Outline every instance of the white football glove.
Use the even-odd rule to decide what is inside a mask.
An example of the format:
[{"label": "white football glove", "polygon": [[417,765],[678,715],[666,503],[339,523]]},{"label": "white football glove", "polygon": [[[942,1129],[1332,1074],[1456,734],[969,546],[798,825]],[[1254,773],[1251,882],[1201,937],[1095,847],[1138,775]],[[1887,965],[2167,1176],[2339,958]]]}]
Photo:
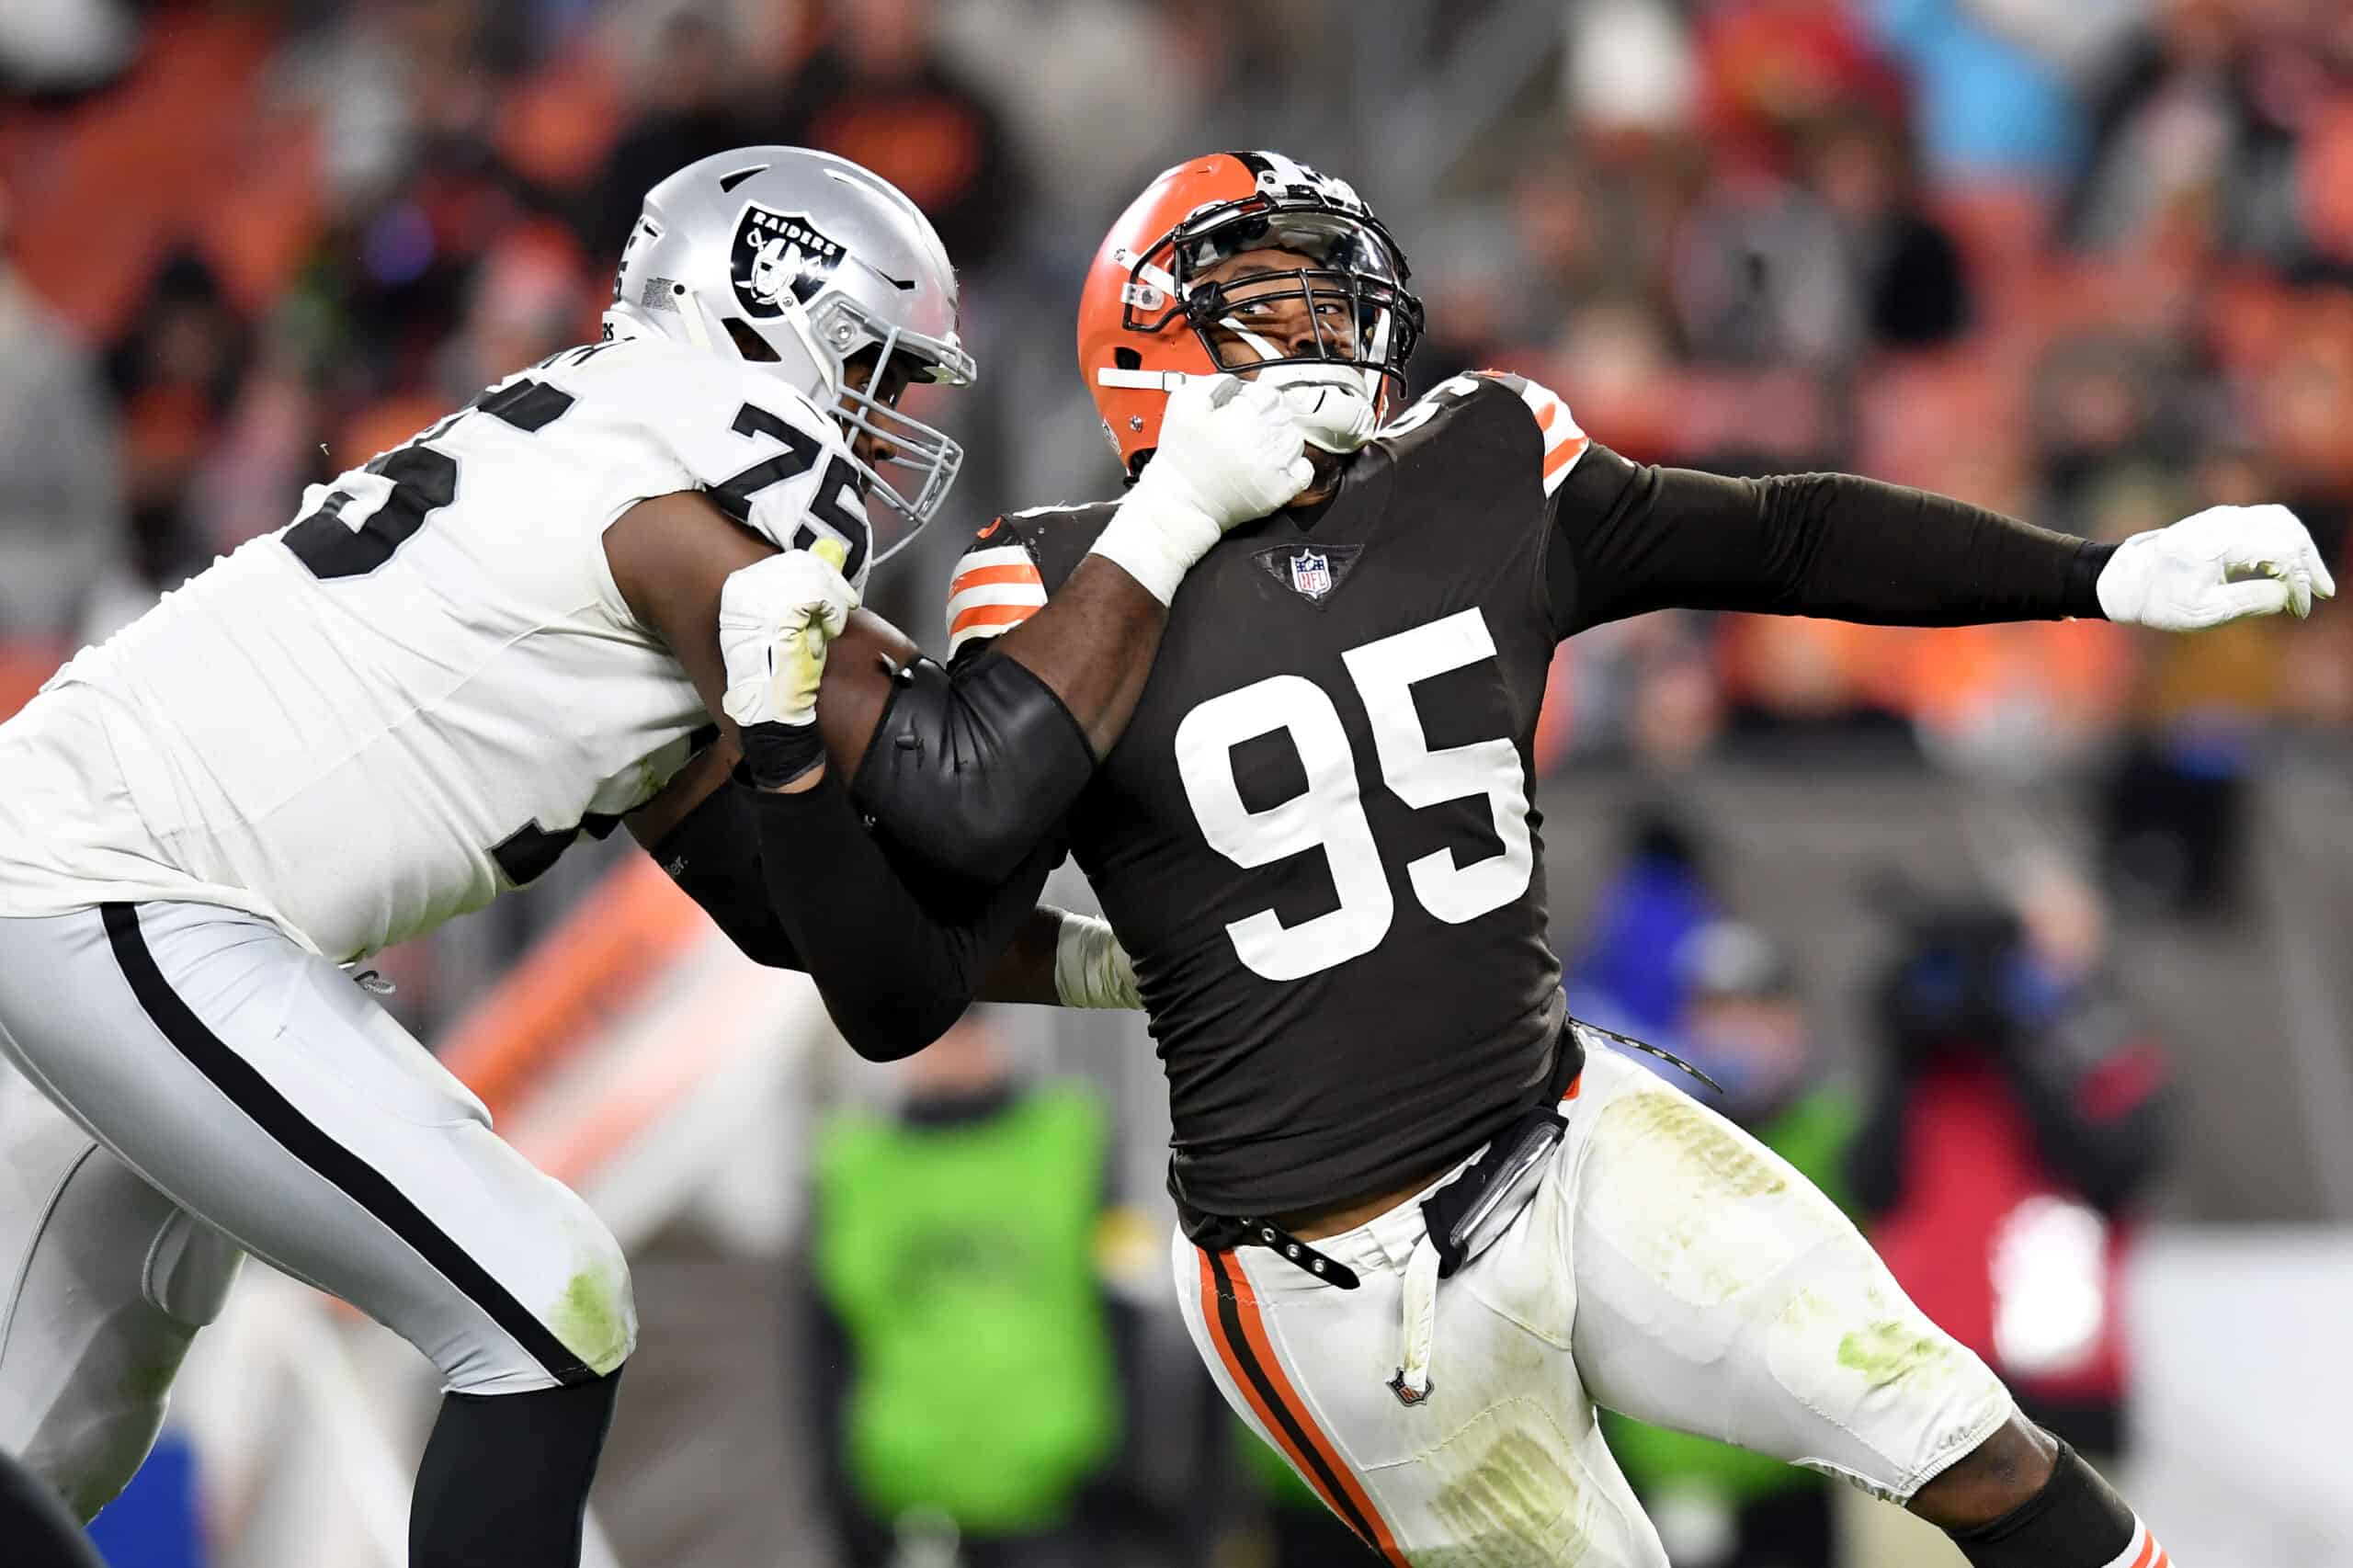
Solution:
[{"label": "white football glove", "polygon": [[1296,496],[1313,478],[1302,431],[1286,408],[1279,390],[1222,374],[1189,380],[1169,394],[1158,447],[1143,472],[1098,537],[1091,551],[1112,560],[1165,604],[1171,602],[1183,576],[1230,528],[1264,517]]},{"label": "white football glove", "polygon": [[1336,454],[1353,453],[1370,441],[1378,430],[1378,405],[1366,390],[1371,373],[1349,367],[1300,363],[1271,365],[1260,370],[1253,380],[1258,384],[1277,386],[1307,446]]},{"label": "white football glove", "polygon": [[2277,505],[2214,506],[2165,528],[2134,534],[2121,543],[2102,571],[2096,586],[2102,611],[2112,621],[2179,631],[2202,630],[2246,617],[2290,611],[2300,618],[2309,615],[2313,599],[2333,597],[2336,586],[2304,527],[2287,507]]},{"label": "white football glove", "polygon": [[747,764],[756,782],[771,788],[790,781],[823,756],[813,721],[828,642],[842,631],[859,596],[837,570],[844,548],[835,540],[824,540],[813,551],[794,550],[772,556],[731,574],[723,585],[718,627],[727,683],[722,704],[726,716],[741,728]]}]

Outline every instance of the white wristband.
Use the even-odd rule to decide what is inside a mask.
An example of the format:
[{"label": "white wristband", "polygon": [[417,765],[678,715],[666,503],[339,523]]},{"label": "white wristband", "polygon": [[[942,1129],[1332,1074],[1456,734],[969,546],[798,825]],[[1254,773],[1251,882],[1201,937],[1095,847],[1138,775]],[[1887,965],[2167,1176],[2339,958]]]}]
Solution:
[{"label": "white wristband", "polygon": [[1184,575],[1217,541],[1222,534],[1213,519],[1193,509],[1170,501],[1141,486],[1122,502],[1099,534],[1090,551],[1117,563],[1165,606],[1171,604]]},{"label": "white wristband", "polygon": [[1105,921],[1063,911],[1058,935],[1054,971],[1057,994],[1063,1006],[1084,1008],[1141,1009],[1142,1005],[1131,960]]}]

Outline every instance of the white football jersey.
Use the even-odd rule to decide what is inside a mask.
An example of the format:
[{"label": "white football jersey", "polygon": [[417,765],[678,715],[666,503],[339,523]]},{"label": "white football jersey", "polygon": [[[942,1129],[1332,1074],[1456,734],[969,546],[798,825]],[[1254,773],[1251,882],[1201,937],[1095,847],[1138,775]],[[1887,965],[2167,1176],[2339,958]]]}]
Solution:
[{"label": "white football jersey", "polygon": [[324,956],[345,960],[422,932],[540,875],[583,831],[601,837],[684,767],[710,718],[683,668],[619,595],[601,542],[605,529],[640,499],[695,489],[780,548],[836,537],[848,546],[847,575],[862,586],[869,550],[864,507],[839,427],[807,398],[756,368],[649,336],[568,350],[490,389],[465,410],[305,495],[296,522],[218,561],[106,644],[79,654],[0,735],[0,915],[49,915],[108,900],[198,899],[253,910]]}]

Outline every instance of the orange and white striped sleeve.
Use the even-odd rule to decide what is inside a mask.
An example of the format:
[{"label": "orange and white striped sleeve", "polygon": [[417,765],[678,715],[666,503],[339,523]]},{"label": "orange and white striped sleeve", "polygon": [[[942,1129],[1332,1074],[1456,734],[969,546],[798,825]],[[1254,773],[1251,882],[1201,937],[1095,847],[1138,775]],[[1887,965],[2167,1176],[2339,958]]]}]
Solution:
[{"label": "orange and white striped sleeve", "polygon": [[[981,540],[960,559],[949,586],[946,613],[951,659],[971,639],[998,636],[1033,615],[1048,602],[1046,585],[1029,549],[1013,531],[999,521],[982,533]],[[988,543],[993,536],[1003,538],[1003,543]]]},{"label": "orange and white striped sleeve", "polygon": [[1494,377],[1511,386],[1532,414],[1543,439],[1541,478],[1542,493],[1549,498],[1568,477],[1590,445],[1589,438],[1577,424],[1564,400],[1542,385],[1520,375]]}]

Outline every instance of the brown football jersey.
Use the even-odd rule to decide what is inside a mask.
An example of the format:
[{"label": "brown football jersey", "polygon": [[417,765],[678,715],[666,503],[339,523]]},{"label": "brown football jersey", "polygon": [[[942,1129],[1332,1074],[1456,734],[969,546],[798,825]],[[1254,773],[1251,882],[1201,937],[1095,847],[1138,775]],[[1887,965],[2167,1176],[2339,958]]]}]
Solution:
[{"label": "brown football jersey", "polygon": [[[1187,576],[1133,721],[1071,813],[1071,845],[1135,964],[1170,1085],[1175,1134],[1170,1185],[1182,1202],[1210,1214],[1272,1214],[1391,1188],[1440,1167],[1510,1120],[1543,1085],[1561,1023],[1559,965],[1548,945],[1540,817],[1531,804],[1531,744],[1557,633],[1545,568],[1552,498],[1586,448],[1564,405],[1518,377],[1459,377],[1414,406],[1347,461],[1337,494],[1310,512],[1284,511],[1233,532]],[[1075,568],[1115,507],[1106,504],[1014,514],[985,529],[959,567],[948,614],[960,651],[1019,621]]]},{"label": "brown football jersey", "polygon": [[[1287,510],[1231,533],[1186,577],[1134,720],[1070,815],[1072,844],[1135,962],[1172,1090],[1175,1192],[1199,1214],[1265,1216],[1392,1191],[1469,1153],[1529,1103],[1546,1081],[1563,1007],[1547,927],[1540,818],[1529,801],[1531,741],[1555,642],[1588,626],[1666,607],[1815,615],[1885,624],[1953,624],[2098,614],[2097,580],[2114,548],[2048,532],[1960,502],[1850,475],[1809,473],[1745,481],[1636,464],[1587,441],[1557,397],[1519,377],[1482,372],[1444,382],[1347,461],[1337,494],[1310,511]],[[1034,613],[1075,566],[1115,508],[1108,504],[1023,513],[995,521],[962,560],[949,602],[951,640],[965,649]]]}]

